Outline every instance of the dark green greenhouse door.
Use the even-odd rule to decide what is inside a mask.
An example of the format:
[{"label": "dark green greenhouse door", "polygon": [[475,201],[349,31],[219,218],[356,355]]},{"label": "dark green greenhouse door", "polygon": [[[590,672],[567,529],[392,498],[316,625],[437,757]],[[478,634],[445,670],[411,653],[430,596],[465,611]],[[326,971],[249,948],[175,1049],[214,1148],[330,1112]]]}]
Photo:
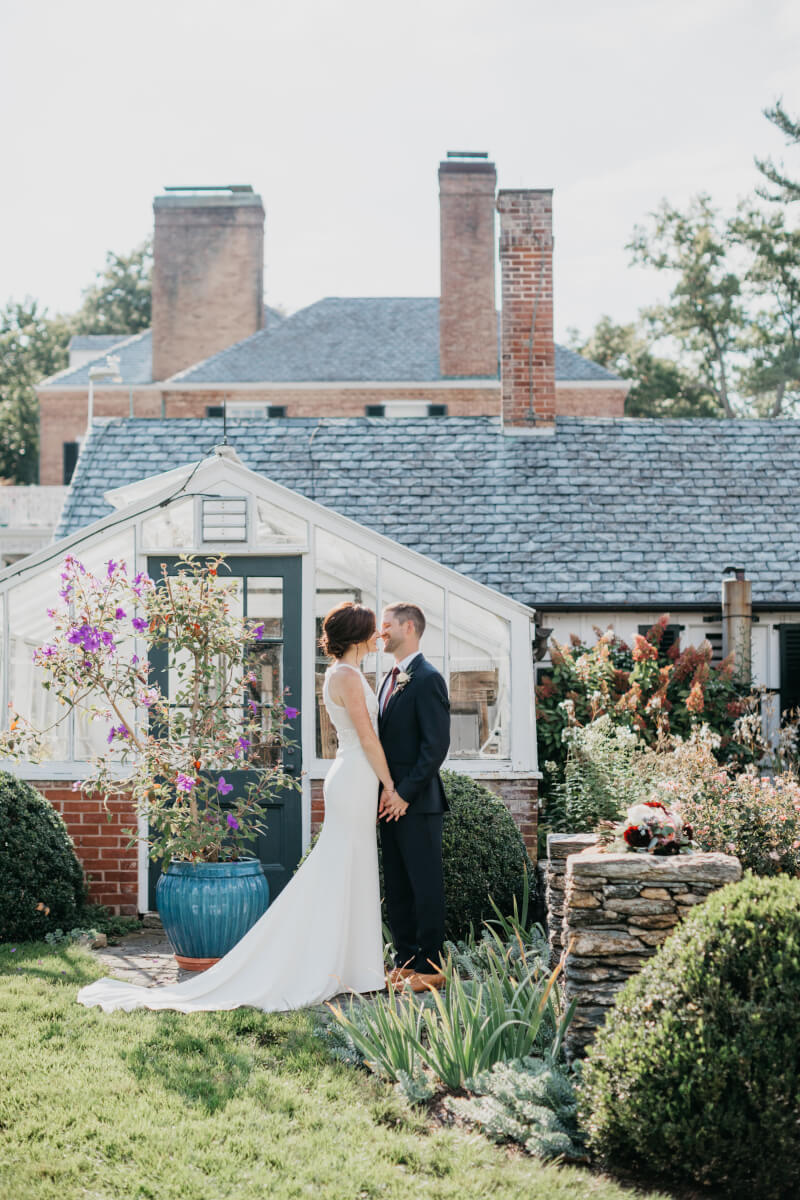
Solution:
[{"label": "dark green greenhouse door", "polygon": [[[225,556],[230,578],[239,582],[244,616],[264,626],[262,638],[243,647],[257,679],[251,698],[266,707],[277,701],[285,690],[287,706],[300,708],[301,680],[301,559],[297,557],[273,557]],[[286,789],[284,793],[273,798],[265,808],[266,832],[259,837],[254,849],[263,865],[268,880],[272,900],[279,893],[293,872],[301,856],[301,800],[299,790]],[[284,770],[299,780],[302,768],[299,719],[289,723],[290,737],[295,744],[283,752]],[[151,675],[168,697],[171,671],[168,654],[165,650],[151,655]],[[159,556],[148,560],[148,572],[154,580],[161,577],[163,563],[169,575],[178,574],[178,557]],[[247,771],[225,771],[225,779],[234,785],[236,796],[254,777],[257,767]],[[155,910],[155,887],[161,871],[161,863],[151,863],[149,878],[149,909]]]}]

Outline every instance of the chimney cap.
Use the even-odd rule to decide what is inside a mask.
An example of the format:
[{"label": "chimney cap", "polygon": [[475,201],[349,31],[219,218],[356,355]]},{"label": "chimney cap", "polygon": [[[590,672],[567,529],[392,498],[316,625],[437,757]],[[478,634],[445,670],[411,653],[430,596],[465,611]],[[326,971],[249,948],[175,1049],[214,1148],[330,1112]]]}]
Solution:
[{"label": "chimney cap", "polygon": [[221,192],[244,193],[252,193],[253,189],[252,185],[246,184],[238,184],[234,185],[179,185],[165,186],[164,191],[169,193],[180,192]]},{"label": "chimney cap", "polygon": [[448,151],[446,153],[446,159],[488,159],[488,152],[484,151]]}]

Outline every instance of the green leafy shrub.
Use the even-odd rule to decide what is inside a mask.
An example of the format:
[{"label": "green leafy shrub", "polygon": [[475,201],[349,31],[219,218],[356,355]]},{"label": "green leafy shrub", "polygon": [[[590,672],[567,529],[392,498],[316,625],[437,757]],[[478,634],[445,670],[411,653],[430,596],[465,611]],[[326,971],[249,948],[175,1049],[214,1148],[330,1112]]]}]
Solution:
[{"label": "green leafy shrub", "polygon": [[470,1083],[470,1098],[448,1097],[446,1102],[449,1109],[497,1142],[514,1142],[522,1145],[529,1154],[545,1159],[556,1157],[577,1160],[585,1159],[585,1138],[577,1125],[577,1102],[573,1080],[565,1069],[548,1060],[527,1057],[504,1063],[497,1063]]},{"label": "green leafy shrub", "polygon": [[800,1146],[800,881],[788,878],[764,879],[748,875],[743,882],[721,889],[680,926],[638,976],[626,985],[589,1051],[579,1089],[581,1116],[593,1149],[603,1159],[628,1168],[645,1167],[675,1179],[690,1179],[724,1189],[725,1196],[773,1200],[795,1194]]},{"label": "green leafy shrub", "polygon": [[692,825],[696,842],[701,849],[736,854],[744,867],[760,875],[775,875],[781,873],[800,875],[800,785],[794,776],[785,775],[769,778],[743,773],[733,777],[719,769],[681,799],[682,817]]},{"label": "green leafy shrub", "polygon": [[636,732],[626,726],[615,725],[608,714],[603,714],[585,726],[572,726],[562,732],[567,751],[563,771],[563,781],[554,784],[547,806],[547,826],[561,832],[591,832],[602,821],[618,820],[628,806],[638,799],[642,785],[642,767],[645,744]]},{"label": "green leafy shrub", "polygon": [[551,640],[551,665],[536,690],[537,735],[540,761],[546,765],[544,793],[549,799],[553,784],[561,780],[568,749],[562,733],[573,724],[585,725],[606,713],[613,723],[636,730],[646,743],[653,745],[666,735],[687,738],[695,727],[705,723],[720,736],[715,754],[721,762],[733,757],[740,762],[750,761],[751,753],[735,736],[734,723],[748,708],[751,683],[734,677],[732,657],[713,665],[711,644],[681,648],[675,642],[665,653],[660,649],[669,620],[666,614],[644,635],[635,635],[633,648],[609,630],[596,629],[597,641],[590,647],[574,635],[569,646]]},{"label": "green leafy shrub", "polygon": [[28,784],[9,773],[0,772],[0,942],[12,940],[35,940],[58,928],[65,929],[79,925],[85,903],[85,886],[82,869],[63,821],[47,800]]},{"label": "green leafy shrub", "polygon": [[446,770],[442,775],[450,810],[443,822],[443,854],[446,908],[446,938],[457,941],[467,936],[471,927],[480,928],[481,924],[496,915],[492,903],[503,913],[512,913],[515,902],[521,902],[526,885],[526,877],[533,878],[534,874],[523,839],[504,803],[487,788],[468,776]]}]

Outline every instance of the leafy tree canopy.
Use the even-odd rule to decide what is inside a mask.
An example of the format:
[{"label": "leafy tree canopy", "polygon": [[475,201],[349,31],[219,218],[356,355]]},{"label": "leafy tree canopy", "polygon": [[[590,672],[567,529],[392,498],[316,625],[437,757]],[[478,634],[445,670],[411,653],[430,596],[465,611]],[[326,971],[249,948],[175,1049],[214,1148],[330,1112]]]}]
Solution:
[{"label": "leafy tree canopy", "polygon": [[135,334],[149,327],[151,319],[151,287],[152,249],[149,240],[127,255],[107,254],[105,269],[98,273],[96,281],[84,291],[81,308],[74,314],[51,316],[35,300],[9,301],[0,312],[0,479],[23,484],[35,483],[38,477],[38,403],[34,389],[36,384],[68,365],[68,341],[75,334],[106,333]]}]

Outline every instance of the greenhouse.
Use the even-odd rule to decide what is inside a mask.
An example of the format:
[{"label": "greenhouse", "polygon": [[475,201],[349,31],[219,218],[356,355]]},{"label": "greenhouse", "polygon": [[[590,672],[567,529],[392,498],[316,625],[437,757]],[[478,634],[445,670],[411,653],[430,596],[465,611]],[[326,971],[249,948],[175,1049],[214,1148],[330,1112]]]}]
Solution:
[{"label": "greenhouse", "polygon": [[[60,573],[67,552],[78,558],[91,572],[102,572],[110,559],[157,578],[164,568],[175,570],[179,554],[225,555],[243,616],[259,619],[261,639],[245,649],[254,666],[258,702],[266,707],[281,695],[300,710],[296,743],[288,767],[303,780],[301,792],[287,796],[285,811],[270,814],[269,857],[277,886],[294,868],[322,814],[321,784],[337,744],[320,698],[326,662],[316,647],[322,618],[335,604],[351,599],[379,611],[388,603],[408,599],[420,605],[428,621],[421,649],[446,678],[451,696],[452,731],[449,767],[483,779],[506,800],[523,827],[534,813],[537,771],[532,660],[532,610],[245,468],[231,447],[221,446],[205,459],[106,493],[113,513],[0,573],[0,605],[3,633],[1,676],[4,721],[11,708],[41,728],[49,727],[46,762],[4,765],[60,798],[84,775],[88,758],[106,747],[106,725],[76,711],[65,717],[33,662],[33,651],[47,640],[50,626],[47,610],[59,603]],[[142,846],[136,858],[136,907],[148,910],[150,866]],[[368,680],[379,682],[393,663],[380,653],[364,661]],[[106,903],[114,889],[105,886]]]}]

